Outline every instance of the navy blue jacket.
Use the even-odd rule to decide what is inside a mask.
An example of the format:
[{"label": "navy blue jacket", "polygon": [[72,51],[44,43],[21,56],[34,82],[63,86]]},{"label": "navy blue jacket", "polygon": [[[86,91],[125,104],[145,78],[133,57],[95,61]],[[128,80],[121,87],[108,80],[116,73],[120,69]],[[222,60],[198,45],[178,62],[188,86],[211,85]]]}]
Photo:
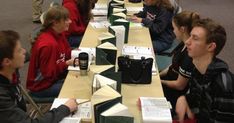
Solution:
[{"label": "navy blue jacket", "polygon": [[145,26],[149,28],[152,41],[156,41],[165,42],[168,44],[172,44],[172,43],[175,38],[175,36],[173,32],[172,21],[173,15],[174,15],[172,10],[172,12],[163,7],[152,6],[148,6],[144,5],[143,11],[139,12],[140,13],[134,14],[138,17],[140,17],[142,18],[142,22],[144,25]]}]

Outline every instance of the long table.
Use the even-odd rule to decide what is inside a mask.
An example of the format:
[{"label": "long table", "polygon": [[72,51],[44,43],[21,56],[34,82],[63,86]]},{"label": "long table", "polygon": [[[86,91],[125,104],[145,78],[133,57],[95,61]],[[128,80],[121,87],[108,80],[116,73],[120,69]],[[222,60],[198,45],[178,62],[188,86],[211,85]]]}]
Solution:
[{"label": "long table", "polygon": [[[141,113],[137,105],[138,98],[142,96],[149,97],[162,97],[164,96],[163,91],[161,85],[159,74],[152,76],[152,82],[153,83],[144,85],[128,84],[122,84],[121,89],[121,94],[123,98],[123,104],[127,106],[128,107],[131,114],[133,114],[135,123],[140,123],[142,122]],[[91,93],[92,73],[90,72],[89,71],[88,76],[80,76],[79,72],[73,71],[69,71],[59,95],[59,98],[73,98],[86,99],[90,99],[92,94]],[[136,29],[130,29],[129,32],[129,38],[128,45],[143,46],[148,47],[152,47],[152,45],[150,36],[149,31],[147,28],[143,27],[144,28]],[[80,46],[81,47],[96,47],[98,44],[98,35],[102,33],[107,31],[107,29],[95,29],[90,26],[92,25],[88,25]],[[90,69],[99,69],[97,68],[101,66],[92,65],[91,64]]]}]

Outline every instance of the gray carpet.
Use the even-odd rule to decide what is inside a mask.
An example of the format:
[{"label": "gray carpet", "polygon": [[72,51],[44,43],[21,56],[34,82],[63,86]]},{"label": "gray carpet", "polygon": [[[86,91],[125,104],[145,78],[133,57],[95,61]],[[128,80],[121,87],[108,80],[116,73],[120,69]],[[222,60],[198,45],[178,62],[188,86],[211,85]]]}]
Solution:
[{"label": "gray carpet", "polygon": [[[228,37],[227,43],[223,50],[219,56],[221,58],[226,61],[229,65],[232,72],[233,70],[234,73],[234,63],[233,65],[234,57],[234,48],[231,47],[234,46],[234,36],[231,34],[234,34],[234,22],[233,24],[234,16],[234,7],[233,9],[234,4],[234,0],[178,0],[181,2],[179,3],[183,8],[185,10],[191,10],[196,11],[202,15],[202,17],[209,17],[217,21],[223,25],[226,29]],[[23,46],[28,50],[30,50],[30,44],[28,39],[29,35],[33,29],[34,28],[39,25],[34,24],[31,22],[32,4],[31,0],[1,0],[0,9],[0,30],[10,30],[8,29],[14,30],[20,33]],[[28,64],[26,64],[22,70],[21,68],[21,79],[23,83],[25,83],[27,72]],[[45,0],[44,7],[45,8],[47,8],[52,0]]]}]

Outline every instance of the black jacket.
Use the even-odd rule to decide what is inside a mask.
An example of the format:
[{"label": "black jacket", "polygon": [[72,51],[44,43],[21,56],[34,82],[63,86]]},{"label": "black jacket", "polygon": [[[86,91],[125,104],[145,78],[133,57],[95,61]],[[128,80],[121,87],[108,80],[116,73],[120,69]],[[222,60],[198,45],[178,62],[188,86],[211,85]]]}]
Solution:
[{"label": "black jacket", "polygon": [[186,95],[186,99],[191,109],[195,114],[198,121],[198,123],[233,123],[234,121],[234,77],[232,73],[228,70],[228,65],[221,60],[216,58],[215,57],[210,65],[209,65],[205,74],[202,74],[197,70],[194,71],[191,79],[189,82],[190,86],[190,90],[188,94]]},{"label": "black jacket", "polygon": [[165,8],[163,7],[152,6],[148,6],[144,5],[143,11],[140,12],[134,15],[138,16],[136,17],[140,17],[142,18],[142,22],[144,25],[145,26],[149,28],[152,41],[157,41],[164,42],[168,44],[172,44],[172,43],[175,38],[175,36],[173,32],[172,21],[173,16],[174,14]]},{"label": "black jacket", "polygon": [[21,93],[20,92],[17,84],[11,84],[11,82],[5,77],[0,74],[0,122],[3,123],[57,123],[63,119],[66,116],[70,114],[70,111],[68,107],[64,105],[62,105],[59,107],[50,111],[47,113],[42,117],[35,119],[31,119],[26,113],[26,107],[25,102]]}]

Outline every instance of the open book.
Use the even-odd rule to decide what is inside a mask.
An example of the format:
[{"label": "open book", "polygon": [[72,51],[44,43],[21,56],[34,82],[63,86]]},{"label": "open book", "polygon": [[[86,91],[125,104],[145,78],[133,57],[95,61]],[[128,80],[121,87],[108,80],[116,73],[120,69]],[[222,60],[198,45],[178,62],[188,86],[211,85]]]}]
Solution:
[{"label": "open book", "polygon": [[[61,121],[59,122],[62,123],[80,123],[80,121],[81,119],[85,121],[91,121],[91,102],[86,102],[88,103],[85,103],[78,105],[77,113],[76,111],[75,114],[72,114],[66,117]],[[51,107],[51,109],[56,108],[65,103],[68,99],[69,98],[56,98],[53,103]],[[77,103],[81,103],[88,100],[83,99],[77,99],[77,101],[76,99]]]},{"label": "open book", "polygon": [[97,73],[94,77],[92,86],[93,88],[93,92],[97,91],[99,89],[104,86],[108,85],[114,89],[117,90],[117,81],[114,80],[98,74]]},{"label": "open book", "polygon": [[101,44],[96,47],[96,65],[111,65],[109,64],[115,65],[117,53],[117,49],[115,45],[109,42],[104,42],[106,43]]},{"label": "open book", "polygon": [[116,45],[117,49],[121,51],[123,47],[125,41],[125,37],[127,36],[125,32],[127,31],[123,25],[117,25],[115,26],[109,26],[108,31],[114,35],[116,36]]},{"label": "open book", "polygon": [[116,104],[102,113],[101,112],[100,119],[100,123],[132,123],[134,122],[134,118],[130,113],[128,110],[128,108],[124,105],[120,103],[118,103]]},{"label": "open book", "polygon": [[130,22],[128,20],[124,19],[118,19],[113,22],[114,27],[116,25],[123,25],[125,28],[125,36],[124,43],[128,43],[128,39],[129,31]]},{"label": "open book", "polygon": [[116,36],[108,32],[105,32],[101,33],[98,37],[98,42],[102,43],[109,42],[115,45],[116,47]]},{"label": "open book", "polygon": [[107,85],[103,87],[98,90],[92,95],[91,99],[92,111],[93,117],[92,122],[95,123],[99,123],[100,119],[100,114],[111,107],[120,102],[122,102],[122,96],[116,91],[112,88],[109,86]]},{"label": "open book", "polygon": [[127,17],[125,13],[121,12],[117,12],[119,13],[115,13],[111,14],[109,20],[112,25],[114,21],[118,19],[122,19],[120,18],[125,19],[127,18],[125,17]]},{"label": "open book", "polygon": [[163,98],[147,97],[141,97],[139,98],[141,107],[143,123],[172,123],[172,119],[170,109],[170,103],[165,99],[167,98]]}]

